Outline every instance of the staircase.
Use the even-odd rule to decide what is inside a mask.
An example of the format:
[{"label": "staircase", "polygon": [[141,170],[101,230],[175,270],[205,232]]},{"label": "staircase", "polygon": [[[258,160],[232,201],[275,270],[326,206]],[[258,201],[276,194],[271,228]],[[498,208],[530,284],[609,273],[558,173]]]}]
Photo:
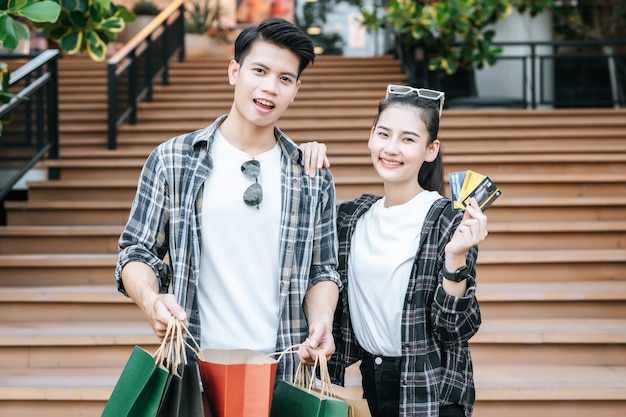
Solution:
[{"label": "staircase", "polygon": [[[490,176],[504,193],[488,211],[490,236],[481,244],[477,270],[483,325],[472,341],[477,389],[476,417],[523,416],[580,417],[617,417],[626,415],[626,110],[598,109],[515,111],[445,110],[440,133],[447,171],[472,169]],[[106,150],[105,67],[85,59],[69,57],[60,60],[61,159],[42,164],[61,169],[61,180],[29,183],[28,201],[5,201],[8,225],[0,229],[0,414],[4,417],[71,416],[98,417],[134,345],[154,351],[158,342],[137,307],[115,291],[114,274],[118,237],[127,218],[140,169],[149,151],[172,136],[203,127],[228,110],[233,95],[226,76],[227,61],[195,60],[173,64],[169,86],[156,86],[153,103],[142,103],[137,126],[122,125],[116,151]],[[313,67],[304,72],[301,92],[278,125],[297,142],[317,140],[327,144],[339,200],[353,198],[364,192],[382,193],[381,183],[371,166],[366,142],[379,99],[388,83],[403,83],[399,63],[390,57],[372,58],[319,57]],[[349,384],[359,386],[358,370],[352,369]]]}]

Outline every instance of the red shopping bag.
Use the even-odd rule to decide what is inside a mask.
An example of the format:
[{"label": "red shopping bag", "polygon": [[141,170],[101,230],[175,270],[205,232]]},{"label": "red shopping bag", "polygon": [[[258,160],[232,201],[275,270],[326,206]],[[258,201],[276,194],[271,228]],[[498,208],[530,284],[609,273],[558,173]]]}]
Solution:
[{"label": "red shopping bag", "polygon": [[198,359],[198,365],[205,395],[208,399],[213,417],[269,417],[278,361],[266,356],[250,350],[222,350],[204,349],[202,353],[202,359]]}]

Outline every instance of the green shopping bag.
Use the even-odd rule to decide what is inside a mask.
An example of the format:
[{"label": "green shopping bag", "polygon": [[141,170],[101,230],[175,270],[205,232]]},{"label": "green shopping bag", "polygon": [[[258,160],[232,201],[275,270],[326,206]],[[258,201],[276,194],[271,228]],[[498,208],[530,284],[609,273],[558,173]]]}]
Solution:
[{"label": "green shopping bag", "polygon": [[[334,394],[324,354],[318,353],[316,363],[310,375],[305,371],[304,366],[300,363],[293,383],[279,381],[275,388],[273,396],[270,417],[349,417],[349,405],[347,401],[339,398]],[[321,388],[317,389],[313,387],[313,383],[316,365],[320,368],[320,374]]]},{"label": "green shopping bag", "polygon": [[183,334],[184,325],[173,316],[169,321],[165,336],[161,344],[153,356],[139,346],[135,346],[120,376],[104,409],[101,417],[156,417],[160,409],[168,411],[162,411],[161,416],[171,417],[178,416],[181,411],[185,417],[202,417],[202,396],[195,363],[191,364],[187,362],[185,347],[189,345],[184,341]]},{"label": "green shopping bag", "polygon": [[135,346],[115,386],[103,412],[101,417],[154,417],[158,409],[168,377],[168,370],[156,365],[155,358],[141,347]]},{"label": "green shopping bag", "polygon": [[274,392],[270,417],[348,417],[349,404],[345,401],[340,399],[324,395],[317,391],[313,390],[309,390],[284,381],[279,381]]}]

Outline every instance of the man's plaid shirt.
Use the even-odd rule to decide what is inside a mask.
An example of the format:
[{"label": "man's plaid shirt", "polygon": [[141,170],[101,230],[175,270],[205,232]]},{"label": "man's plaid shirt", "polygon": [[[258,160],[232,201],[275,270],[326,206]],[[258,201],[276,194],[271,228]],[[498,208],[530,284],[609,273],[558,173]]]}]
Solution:
[{"label": "man's plaid shirt", "polygon": [[[400,388],[400,417],[438,417],[438,406],[457,403],[463,406],[467,417],[472,413],[475,397],[472,363],[468,343],[469,339],[477,332],[481,321],[479,306],[475,296],[476,285],[475,267],[478,250],[476,246],[467,253],[466,260],[470,273],[467,279],[468,288],[464,297],[459,298],[447,294],[442,287],[442,270],[445,259],[444,249],[461,220],[463,214],[453,210],[449,199],[443,198],[434,202],[426,217],[421,233],[419,247],[412,270],[405,299],[402,318],[402,354]],[[336,384],[344,385],[345,368],[362,358],[362,351],[355,339],[349,315],[347,288],[347,269],[351,241],[358,218],[380,197],[371,195],[364,195],[356,200],[340,204],[338,211],[339,261],[339,273],[344,286],[336,313],[334,333],[337,350],[330,361],[331,377]]]},{"label": "man's plaid shirt", "polygon": [[[158,278],[161,292],[169,292],[170,284],[179,304],[187,311],[190,333],[199,341],[201,328],[210,332],[210,323],[200,323],[195,281],[200,278],[200,257],[201,239],[219,239],[219,236],[201,236],[201,223],[202,203],[220,204],[209,196],[203,200],[203,184],[212,171],[210,148],[217,128],[225,115],[206,128],[171,139],[158,146],[148,158],[143,168],[127,224],[119,240],[119,252],[116,274],[118,290],[126,294],[121,277],[121,270],[127,262],[139,261],[151,266]],[[300,151],[294,143],[276,127],[274,131],[282,150],[281,173],[282,199],[280,265],[279,323],[276,350],[281,351],[294,344],[302,343],[308,335],[308,328],[302,307],[303,298],[308,288],[320,282],[329,280],[341,284],[336,270],[337,253],[335,191],[332,175],[325,169],[313,179],[304,174]],[[280,362],[277,377],[291,381],[298,362],[294,355],[285,355]],[[254,262],[254,254],[233,253],[233,262]],[[163,262],[167,254],[170,262]]]}]

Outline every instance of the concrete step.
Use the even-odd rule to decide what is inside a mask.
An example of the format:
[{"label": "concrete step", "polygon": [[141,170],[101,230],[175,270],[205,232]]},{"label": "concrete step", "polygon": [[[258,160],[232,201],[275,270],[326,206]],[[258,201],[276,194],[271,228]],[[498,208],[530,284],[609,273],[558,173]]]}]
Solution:
[{"label": "concrete step", "polygon": [[[565,282],[575,278],[582,281],[607,280],[617,280],[622,279],[626,270],[626,249],[601,250],[593,250],[481,251],[478,261],[477,272],[480,282],[534,282],[541,279],[554,282]],[[113,285],[113,269],[116,263],[116,254],[20,254],[15,255],[0,255],[0,286],[42,286],[95,284],[102,285]]]},{"label": "concrete step", "polygon": [[505,365],[509,364],[584,365],[626,365],[626,345],[624,335],[626,319],[604,318],[597,319],[583,318],[533,318],[506,318],[496,319],[484,319],[479,332],[470,341],[474,363],[478,366],[499,363]]},{"label": "concrete step", "polygon": [[512,282],[523,282],[532,286],[534,282],[541,281],[560,283],[574,281],[607,281],[623,279],[626,268],[626,249],[615,249],[613,250],[569,250],[499,251],[480,251],[477,266],[477,277],[481,283]]},{"label": "concrete step", "polygon": [[547,415],[560,417],[579,416],[617,417],[626,413],[626,401],[625,382],[626,368],[619,366],[552,365],[500,365],[478,366],[474,368],[476,388],[476,407],[474,415],[484,417],[506,416],[519,417],[531,415],[536,416],[543,416]]},{"label": "concrete step", "polygon": [[484,318],[479,331],[470,341],[472,356],[476,365],[500,363],[504,365],[509,364],[540,364],[553,365],[560,364],[613,365],[626,366],[626,318],[511,318]]},{"label": "concrete step", "polygon": [[[567,213],[567,220],[574,221],[605,220],[610,221],[626,220],[626,197],[509,197],[504,193],[488,210],[490,222],[510,222],[512,218],[517,222],[540,221],[562,221],[563,213]],[[7,225],[116,225],[125,224],[128,218],[131,201],[103,201],[86,200],[82,201],[6,201]],[[356,198],[364,192],[380,195],[383,191],[381,184],[350,184],[337,181],[336,193],[338,202]]]},{"label": "concrete step", "polygon": [[[444,154],[464,154],[471,160],[470,155],[542,153],[546,155],[566,152],[575,154],[626,153],[623,137],[624,128],[617,127],[599,128],[588,128],[582,127],[574,129],[564,128],[547,132],[540,130],[528,131],[520,128],[507,131],[468,129],[464,131],[447,131],[443,125],[440,134]],[[373,117],[362,117],[357,125],[351,126],[342,120],[337,120],[330,129],[325,129],[327,123],[321,124],[314,128],[285,124],[279,124],[282,130],[298,143],[317,141],[327,144],[329,155],[357,155],[368,156],[367,141]],[[173,137],[208,125],[214,119],[207,114],[206,118],[197,122],[173,123],[152,123],[140,122],[136,125],[123,124],[119,129],[118,146],[121,150],[126,146],[146,146],[151,150],[158,144]],[[106,123],[89,124],[80,122],[73,125],[62,125],[61,147],[88,144],[99,147],[101,151],[106,151]],[[177,102],[185,98],[176,97]]]},{"label": "concrete step", "polygon": [[524,250],[559,249],[565,250],[570,249],[617,249],[626,247],[626,222],[621,220],[615,221],[556,221],[549,222],[544,221],[530,222],[488,222],[489,237],[478,245],[481,251],[486,250],[518,249]]},{"label": "concrete step", "polygon": [[127,321],[144,322],[145,319],[140,309],[127,297],[118,292],[113,277],[109,282],[104,284],[64,285],[60,284],[52,286],[4,286],[0,295],[0,311],[3,317],[10,317],[10,322],[19,326],[19,323],[38,322],[49,322],[67,323],[85,321]]},{"label": "concrete step", "polygon": [[6,287],[15,286],[19,287],[38,286],[70,286],[91,284],[98,285],[115,285],[114,271],[117,255],[113,254],[26,254],[22,255],[0,255],[0,287]]},{"label": "concrete step", "polygon": [[[60,201],[65,199],[80,200],[127,200],[134,195],[145,159],[113,160],[62,159],[43,163],[47,168],[60,168],[61,180],[29,182],[29,199],[33,202],[44,201]],[[520,198],[525,197],[567,198],[580,197],[597,197],[626,195],[626,173],[592,173],[582,174],[578,173],[554,175],[539,174],[489,173],[483,172],[499,187],[503,196]],[[349,195],[357,197],[363,192],[382,193],[382,180],[371,165],[360,168],[342,169],[333,166],[333,173],[337,195],[344,199]]]},{"label": "concrete step", "polygon": [[[555,365],[498,365],[476,366],[475,373],[477,392],[476,415],[482,417],[502,416],[502,410],[507,410],[505,415],[516,417],[532,415],[543,415],[547,409],[552,417],[580,417],[584,416],[605,417],[623,416],[626,411],[626,383],[623,377],[626,367],[616,366]],[[42,410],[45,403],[46,416],[80,415],[86,417],[99,417],[121,372],[120,367],[96,367],[91,368],[37,369],[0,369],[0,413],[7,417],[21,417],[31,406]]]},{"label": "concrete step", "polygon": [[[522,319],[531,321],[549,318],[618,318],[622,319],[626,318],[626,311],[623,307],[626,299],[626,280],[621,276],[611,280],[598,278],[586,281],[576,278],[561,282],[546,278],[542,275],[537,275],[535,280],[524,280],[516,281],[503,279],[499,281],[488,281],[484,273],[484,266],[479,265],[477,273],[477,297],[479,301],[483,320]],[[481,253],[479,260],[483,257]]]},{"label": "concrete step", "polygon": [[[593,174],[623,173],[626,166],[626,153],[600,153],[592,154],[560,153],[547,155],[538,153],[516,154],[496,154],[476,155],[456,154],[446,150],[444,157],[445,173],[470,169],[478,172],[492,175],[496,173],[509,174],[517,173],[555,175],[566,174],[579,174],[583,172]],[[71,144],[67,144],[60,149],[63,160],[86,160],[94,161],[99,160],[136,160],[143,161],[154,148],[151,144],[128,146],[124,146],[112,151],[105,149],[104,142],[99,143],[95,142],[91,144],[87,142]],[[363,143],[363,152],[351,155],[329,154],[331,165],[331,170],[335,176],[340,176],[350,174],[356,169],[373,169],[368,147]]]},{"label": "concrete step", "polygon": [[[626,311],[623,307],[626,296],[626,280],[600,281],[570,281],[566,283],[558,283],[547,281],[523,282],[485,282],[479,273],[478,278],[478,296],[484,321],[508,319],[533,321],[547,319],[626,319]],[[113,277],[108,281],[100,284],[84,283],[64,284],[60,282],[54,282],[49,285],[11,286],[5,282],[0,293],[0,316],[10,317],[12,322],[46,321],[113,320],[143,320],[143,315],[131,300],[118,292]]]},{"label": "concrete step", "polygon": [[0,227],[0,254],[33,254],[38,253],[42,254],[59,253],[117,253],[118,249],[117,242],[123,229],[123,225],[109,226],[38,226],[26,225],[24,226],[8,226]]},{"label": "concrete step", "polygon": [[[561,221],[547,222],[543,221],[529,222],[489,222],[489,238],[479,244],[481,251],[502,250],[579,249],[616,249],[626,247],[626,220],[616,221]],[[118,240],[123,228],[122,224],[103,226],[72,226],[35,226],[29,225],[0,227],[0,254],[49,253],[116,253]],[[85,188],[81,198],[87,198],[91,188]],[[134,191],[128,191],[128,200],[132,199]]]},{"label": "concrete step", "polygon": [[[470,341],[473,356],[477,365],[506,364],[560,364],[613,365],[626,366],[626,318],[617,319],[613,318],[590,319],[572,318],[546,318],[540,319],[505,318],[484,320],[479,332]],[[109,352],[98,358],[85,352],[80,358],[70,354],[80,346],[86,351],[125,346],[132,348],[135,344],[156,346],[158,342],[152,330],[145,320],[133,321],[129,318],[120,320],[110,320],[22,321],[2,323],[0,327],[3,337],[0,343],[0,364],[4,367],[87,367],[96,365],[122,366],[127,358],[122,349],[116,349],[121,356]]]},{"label": "concrete step", "polygon": [[[94,167],[94,171],[101,172],[104,176],[109,170],[121,179],[99,177],[93,172],[82,179],[68,179],[28,182],[28,200],[33,202],[44,201],[71,201],[75,200],[92,201],[131,201],[135,194],[141,168],[125,168],[121,165],[117,171],[114,167],[100,168]],[[64,177],[81,178],[78,171],[82,168],[78,167],[74,169],[68,168],[67,172],[63,169]],[[83,169],[86,173],[88,170]]]},{"label": "concrete step", "polygon": [[[569,181],[589,182],[611,175],[615,175],[615,181],[619,181],[625,172],[626,153],[602,154],[586,155],[576,154],[554,154],[551,161],[547,161],[544,155],[531,154],[478,155],[474,157],[448,152],[444,154],[445,172],[472,170],[491,176],[498,175],[502,178],[507,179],[514,174],[527,176],[516,182],[521,182],[527,178],[531,181],[545,183],[563,183]],[[61,167],[84,167],[91,164],[95,167],[112,169],[117,164],[121,168],[141,168],[146,158],[154,148],[149,144],[142,145],[111,151],[104,149],[94,150],[94,145],[86,144],[66,145],[61,148],[62,159],[46,161],[46,166]],[[375,175],[370,154],[353,156],[335,155],[329,153],[330,169],[336,177],[355,175]],[[515,178],[509,180],[514,182]]]}]

